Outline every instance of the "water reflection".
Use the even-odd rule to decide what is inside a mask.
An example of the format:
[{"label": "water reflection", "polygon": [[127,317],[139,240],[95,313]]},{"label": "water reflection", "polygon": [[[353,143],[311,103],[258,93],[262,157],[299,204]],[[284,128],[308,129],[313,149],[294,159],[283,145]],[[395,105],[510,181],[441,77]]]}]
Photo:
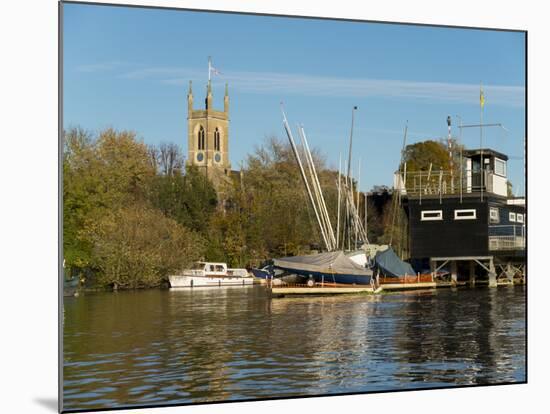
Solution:
[{"label": "water reflection", "polygon": [[378,296],[348,296],[269,299],[261,287],[105,293],[67,299],[65,305],[64,348],[64,408],[69,409],[258,398],[262,397],[369,391],[454,385],[525,381],[525,287],[415,292]]}]

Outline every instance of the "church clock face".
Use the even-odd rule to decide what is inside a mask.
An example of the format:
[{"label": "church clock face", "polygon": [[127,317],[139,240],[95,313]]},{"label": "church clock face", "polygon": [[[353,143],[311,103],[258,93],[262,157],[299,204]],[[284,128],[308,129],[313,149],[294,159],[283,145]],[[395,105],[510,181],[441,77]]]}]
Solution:
[{"label": "church clock face", "polygon": [[196,157],[198,162],[202,162],[204,158],[204,154],[201,152],[199,152]]},{"label": "church clock face", "polygon": [[221,161],[221,157],[220,153],[216,153],[214,159],[215,157],[215,161],[218,163],[222,162]]}]

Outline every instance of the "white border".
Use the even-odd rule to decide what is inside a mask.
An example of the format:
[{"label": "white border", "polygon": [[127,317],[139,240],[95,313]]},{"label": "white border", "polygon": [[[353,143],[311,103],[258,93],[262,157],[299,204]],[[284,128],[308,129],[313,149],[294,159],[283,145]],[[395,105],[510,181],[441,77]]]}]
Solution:
[{"label": "white border", "polygon": [[524,215],[520,213],[517,213],[516,216],[516,222],[519,223],[524,223]]},{"label": "white border", "polygon": [[[454,210],[454,220],[473,220],[477,219],[477,210],[475,209],[456,209],[458,210]],[[465,213],[468,212],[473,213],[473,216],[458,216],[458,213]]]},{"label": "white border", "polygon": [[[421,213],[421,221],[442,221],[443,219],[443,211],[441,210],[422,210]],[[439,215],[435,217],[426,217],[425,214],[432,214],[434,213],[438,213]]]},{"label": "white border", "polygon": [[[496,224],[500,223],[500,212],[498,207],[494,207],[490,206],[489,209],[489,218],[490,224]],[[496,217],[493,217],[491,213],[496,212]]]},{"label": "white border", "polygon": [[[57,181],[57,0],[27,0],[0,3],[0,29],[3,63],[1,67],[2,159],[0,166],[3,202],[0,208],[3,296],[0,305],[3,338],[1,342],[3,393],[1,405],[4,412],[52,413],[57,393]],[[546,235],[549,231],[546,216],[547,204],[545,191],[532,190],[546,187],[544,168],[549,145],[545,140],[550,66],[546,43],[550,33],[544,2],[514,2],[466,0],[446,6],[435,0],[406,0],[364,3],[351,0],[328,2],[285,0],[167,0],[132,1],[128,3],[320,16],[478,26],[504,27],[529,30],[529,221],[536,224],[529,227],[529,385],[482,387],[464,389],[365,395],[334,398],[319,398],[234,404],[117,411],[143,413],[264,413],[299,412],[333,413],[337,412],[362,413],[366,411],[421,413],[456,413],[489,411],[503,413],[515,413],[546,406],[547,382],[550,341],[547,327],[549,280],[544,277]],[[451,57],[442,49],[442,59]]]}]

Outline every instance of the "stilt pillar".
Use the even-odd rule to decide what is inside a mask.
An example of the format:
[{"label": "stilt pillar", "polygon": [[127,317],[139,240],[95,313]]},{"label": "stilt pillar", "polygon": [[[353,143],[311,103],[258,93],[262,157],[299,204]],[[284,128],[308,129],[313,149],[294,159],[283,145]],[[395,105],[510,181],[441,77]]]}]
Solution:
[{"label": "stilt pillar", "polygon": [[451,281],[453,285],[456,285],[458,280],[457,273],[457,262],[458,261],[454,260],[452,261],[451,262]]},{"label": "stilt pillar", "polygon": [[493,258],[490,259],[488,276],[489,280],[489,287],[496,287],[497,285],[497,277],[494,265]]},{"label": "stilt pillar", "polygon": [[505,273],[509,283],[512,284],[514,280],[514,276],[515,272],[510,262],[509,261],[506,267]]},{"label": "stilt pillar", "polygon": [[469,263],[469,283],[471,287],[475,286],[475,263],[472,259]]}]

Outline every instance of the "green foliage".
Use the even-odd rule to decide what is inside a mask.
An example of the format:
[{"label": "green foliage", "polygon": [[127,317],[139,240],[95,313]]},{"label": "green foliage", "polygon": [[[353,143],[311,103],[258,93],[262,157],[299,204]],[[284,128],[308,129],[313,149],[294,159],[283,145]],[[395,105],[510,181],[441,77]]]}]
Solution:
[{"label": "green foliage", "polygon": [[[96,270],[98,282],[102,285],[115,285],[125,288],[156,286],[160,279],[184,261],[198,260],[204,249],[204,240],[196,234],[199,211],[205,209],[203,199],[189,202],[191,212],[186,216],[175,208],[179,200],[173,196],[177,191],[167,191],[181,182],[183,194],[189,181],[195,187],[205,189],[204,178],[195,173],[190,178],[175,174],[171,176],[159,176],[151,160],[149,148],[137,140],[134,133],[109,129],[100,132],[96,140],[90,133],[78,128],[73,128],[66,132],[63,162],[63,241],[65,264],[68,269],[88,268]],[[162,209],[156,210],[151,198],[157,193],[160,179],[160,190],[167,190]],[[210,187],[208,195],[212,200],[209,206],[215,205],[215,194]],[[191,250],[185,243],[191,239],[197,246]],[[146,243],[146,234],[150,234],[151,245]],[[171,172],[178,172],[174,163]],[[162,246],[164,253],[156,251]],[[190,223],[188,228],[183,226]]]},{"label": "green foliage", "polygon": [[149,197],[152,205],[160,210],[167,216],[172,218],[182,225],[203,234],[207,234],[209,221],[217,206],[217,198],[215,190],[210,181],[194,167],[188,167],[184,176],[178,173],[171,175],[157,175],[152,181]]},{"label": "green foliage", "polygon": [[403,160],[407,165],[407,171],[428,171],[431,163],[432,165],[432,170],[449,169],[450,161],[448,150],[441,142],[430,140],[419,142],[406,146]]},{"label": "green foliage", "polygon": [[[294,155],[289,146],[274,138],[270,138],[252,154],[248,158],[248,168],[244,176],[244,191],[248,197],[245,213],[254,224],[255,229],[251,229],[253,235],[257,237],[260,232],[263,241],[257,240],[260,245],[255,245],[254,249],[259,252],[264,251],[276,256],[298,254],[303,253],[304,247],[312,243],[320,243],[319,237],[307,196]],[[317,158],[316,164],[319,171],[324,169],[323,163]]]},{"label": "green foliage", "polygon": [[[75,128],[66,132],[63,165],[64,257],[69,270],[87,269],[92,271],[98,286],[130,289],[157,286],[170,274],[201,258],[213,261],[223,261],[234,267],[256,265],[268,258],[306,253],[311,247],[322,246],[317,224],[293,153],[286,142],[273,138],[267,140],[248,156],[247,167],[240,176],[226,177],[219,197],[224,200],[222,205],[211,182],[194,167],[183,168],[183,158],[178,147],[172,144],[147,147],[131,132],[108,129],[100,132],[97,138],[85,131]],[[333,226],[336,226],[337,172],[327,169],[321,156],[314,151],[313,156]]]},{"label": "green foliage", "polygon": [[108,285],[117,288],[139,288],[157,286],[161,283],[167,274],[182,269],[200,256],[204,249],[204,242],[200,236],[180,225],[157,210],[151,208],[146,205],[135,204],[128,207],[122,207],[103,216],[94,226],[87,228],[86,235],[93,243],[93,249],[95,264],[100,271],[98,281],[103,285]]}]

